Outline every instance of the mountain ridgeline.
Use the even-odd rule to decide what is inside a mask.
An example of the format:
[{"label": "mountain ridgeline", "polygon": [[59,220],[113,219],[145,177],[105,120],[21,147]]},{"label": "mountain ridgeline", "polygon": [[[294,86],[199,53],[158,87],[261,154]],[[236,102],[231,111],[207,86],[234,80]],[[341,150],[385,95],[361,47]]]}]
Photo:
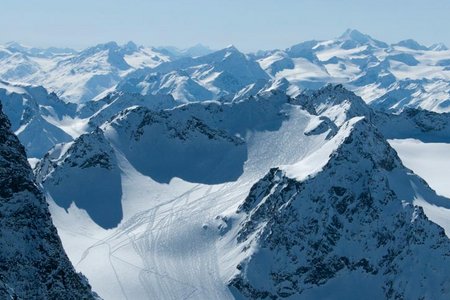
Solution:
[{"label": "mountain ridgeline", "polygon": [[66,49],[43,49],[29,48],[13,43],[0,46],[0,80],[40,85],[54,92],[66,102],[82,103],[101,98],[112,92],[137,93],[143,95],[171,94],[180,103],[208,100],[231,100],[239,97],[253,95],[263,90],[282,88],[291,96],[295,96],[305,89],[317,89],[329,83],[342,84],[359,95],[368,103],[381,110],[400,111],[405,107],[420,108],[440,112],[450,112],[450,51],[444,44],[437,44],[427,47],[409,39],[390,45],[358,31],[350,29],[335,39],[306,41],[284,49],[277,49],[245,54],[233,46],[215,51],[199,45],[190,49],[158,48],[139,46],[131,42],[122,45],[112,42],[97,45],[81,51]]}]

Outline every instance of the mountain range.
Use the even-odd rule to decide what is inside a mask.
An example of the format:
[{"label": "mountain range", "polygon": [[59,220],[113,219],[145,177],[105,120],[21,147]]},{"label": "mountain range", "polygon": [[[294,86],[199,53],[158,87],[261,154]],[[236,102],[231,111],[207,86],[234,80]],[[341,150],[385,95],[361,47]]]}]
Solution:
[{"label": "mountain range", "polygon": [[370,292],[371,299],[448,299],[450,295],[450,191],[446,182],[450,139],[450,52],[442,43],[426,47],[410,39],[391,45],[350,29],[340,37],[326,41],[307,41],[285,49],[243,54],[233,45],[217,51],[198,45],[188,49],[143,47],[130,42],[122,46],[112,42],[81,50],[25,47],[13,42],[0,47],[0,137],[0,182],[1,249],[0,294],[2,298],[137,299],[362,299]]},{"label": "mountain range", "polygon": [[443,43],[426,47],[411,39],[390,45],[351,28],[338,38],[322,41],[306,41],[283,50],[271,50],[245,54],[232,46],[216,51],[201,45],[182,50],[171,47],[150,47],[138,46],[132,42],[122,45],[112,42],[95,46],[81,51],[54,48],[38,49],[11,43],[0,47],[0,79],[5,81],[41,85],[67,102],[81,103],[106,96],[109,92],[118,91],[146,94],[172,94],[177,101],[184,102],[206,100],[232,99],[243,93],[249,95],[278,86],[283,81],[283,87],[291,97],[306,89],[317,89],[329,83],[342,84],[360,96],[368,103],[382,110],[399,111],[406,107],[421,108],[439,112],[449,112],[450,51]]},{"label": "mountain range", "polygon": [[37,181],[45,191],[55,223],[71,260],[88,277],[96,292],[105,299],[150,298],[174,299],[183,297],[233,299],[296,298],[315,299],[330,295],[331,299],[359,299],[370,289],[376,299],[394,299],[398,297],[444,299],[448,297],[449,279],[446,270],[450,265],[449,224],[450,200],[439,195],[422,179],[405,166],[386,138],[419,140],[448,143],[449,137],[449,115],[413,109],[395,115],[374,110],[361,98],[341,85],[328,85],[316,91],[305,93],[293,98],[280,91],[266,92],[233,102],[203,101],[160,110],[135,105],[117,114],[91,132],[82,135],[73,142],[57,145],[37,163],[35,170]]}]

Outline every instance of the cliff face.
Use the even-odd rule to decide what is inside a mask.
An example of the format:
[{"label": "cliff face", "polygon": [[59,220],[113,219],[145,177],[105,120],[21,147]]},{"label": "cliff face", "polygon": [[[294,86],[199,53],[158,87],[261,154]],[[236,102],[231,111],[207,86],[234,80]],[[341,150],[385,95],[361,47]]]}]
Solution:
[{"label": "cliff face", "polygon": [[52,223],[45,198],[34,182],[32,171],[27,161],[25,150],[17,138],[10,130],[11,125],[6,116],[2,113],[0,103],[0,250],[0,299],[91,299],[95,298],[87,281],[81,274],[77,274],[66,255],[64,251],[56,230]]}]

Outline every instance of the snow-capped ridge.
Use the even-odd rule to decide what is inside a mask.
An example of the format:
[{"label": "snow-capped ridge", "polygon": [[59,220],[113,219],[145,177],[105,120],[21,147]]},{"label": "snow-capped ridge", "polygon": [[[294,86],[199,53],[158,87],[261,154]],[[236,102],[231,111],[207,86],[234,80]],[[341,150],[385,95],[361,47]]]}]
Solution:
[{"label": "snow-capped ridge", "polygon": [[[91,132],[82,135],[74,141],[66,145],[56,145],[37,165],[35,169],[36,176],[39,184],[43,185],[50,194],[57,205],[67,210],[73,203],[78,207],[85,210],[95,223],[106,229],[116,227],[120,222],[123,216],[121,199],[122,193],[120,174],[115,153],[111,145],[100,128],[97,128]],[[65,180],[66,176],[76,179],[82,189]]]},{"label": "snow-capped ridge", "polygon": [[311,114],[324,116],[328,118],[338,126],[341,126],[346,121],[353,117],[360,116],[365,116],[371,119],[372,111],[362,99],[358,96],[344,87],[345,86],[339,84],[337,85],[329,84],[319,90],[311,91],[305,91],[291,101],[293,103],[301,106]]},{"label": "snow-capped ridge", "polygon": [[[247,149],[244,141],[240,138],[220,129],[213,128],[196,116],[187,116],[183,118],[175,116],[176,111],[164,111],[156,112],[143,107],[137,107],[126,110],[119,114],[108,124],[104,126],[110,137],[117,136],[114,140],[114,146],[121,150],[130,163],[141,173],[150,177],[158,182],[168,183],[174,177],[178,177],[187,181],[213,184],[236,180],[243,171],[243,164],[247,158]],[[163,156],[157,155],[164,152]],[[131,143],[132,147],[127,146]]]}]

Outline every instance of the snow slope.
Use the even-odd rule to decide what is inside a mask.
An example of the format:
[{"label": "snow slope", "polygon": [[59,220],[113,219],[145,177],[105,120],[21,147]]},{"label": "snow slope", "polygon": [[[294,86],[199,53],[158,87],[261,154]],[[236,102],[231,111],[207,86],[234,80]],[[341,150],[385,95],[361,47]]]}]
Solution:
[{"label": "snow slope", "polygon": [[[68,248],[68,253],[79,269],[85,271],[101,297],[112,299],[139,298],[155,297],[160,298],[179,298],[191,293],[195,297],[226,297],[229,293],[217,267],[217,257],[213,241],[217,239],[217,235],[205,231],[202,226],[207,222],[219,222],[212,217],[236,205],[243,198],[253,182],[274,164],[294,162],[295,158],[304,155],[303,151],[308,151],[307,144],[315,145],[324,136],[304,136],[301,129],[305,127],[311,118],[297,107],[287,106],[285,113],[280,113],[286,105],[286,96],[281,95],[227,106],[216,103],[195,104],[175,109],[174,113],[180,115],[173,120],[189,119],[193,113],[203,119],[209,116],[208,125],[225,123],[222,128],[226,128],[231,132],[241,132],[246,138],[247,158],[238,180],[224,178],[229,182],[221,182],[213,185],[187,181],[177,178],[172,178],[169,183],[161,182],[138,171],[140,166],[128,159],[127,147],[122,146],[121,138],[128,138],[129,135],[117,134],[116,126],[121,130],[136,131],[134,127],[125,126],[133,116],[133,110],[128,113],[123,121],[119,118],[110,125],[104,125],[105,134],[114,146],[118,165],[121,170],[123,221],[108,237],[95,244],[81,257],[73,257],[72,251]],[[54,207],[55,222],[62,221],[60,228],[67,228],[64,221],[73,217]],[[235,121],[245,116],[248,123],[240,127]],[[94,226],[93,222],[85,217],[82,226]],[[221,179],[221,168],[215,172]],[[62,237],[70,236],[62,229]],[[101,275],[97,272],[100,268],[106,271]],[[279,135],[279,127],[286,135]],[[103,179],[99,177],[94,181],[100,183]],[[202,158],[193,156],[194,162]],[[279,155],[268,156],[274,151]],[[292,149],[300,149],[293,155]],[[209,144],[206,138],[204,147]],[[71,177],[72,184],[76,179]]]},{"label": "snow slope", "polygon": [[396,139],[388,141],[397,152],[405,165],[427,181],[434,190],[439,194],[448,198],[450,198],[450,188],[448,184],[448,171],[450,168],[450,162],[448,158],[450,151],[450,144],[446,143],[425,143],[419,140],[413,139]]},{"label": "snow slope", "polygon": [[[446,297],[448,280],[444,271],[447,264],[448,240],[441,228],[430,222],[415,204],[422,205],[428,217],[450,231],[445,222],[448,200],[438,196],[419,178],[403,166],[395,152],[373,126],[375,114],[361,99],[340,86],[328,86],[320,90],[292,100],[281,92],[271,92],[230,103],[210,102],[192,103],[159,112],[137,107],[125,110],[93,132],[78,140],[87,139],[93,148],[83,147],[82,156],[72,154],[71,144],[56,147],[35,171],[51,202],[52,214],[70,258],[78,269],[87,275],[95,290],[106,299],[191,298],[210,299],[231,299],[243,295],[252,298],[255,287],[272,295],[296,297],[310,287],[307,296],[312,298],[338,291],[336,286],[346,286],[360,277],[361,287],[372,287],[380,298],[392,298],[401,293],[413,296]],[[100,165],[81,166],[111,147],[109,154],[112,168],[119,170],[120,180],[109,187],[121,190],[122,219],[113,229],[98,221],[88,209],[80,211],[82,204],[76,200],[61,206],[53,190],[55,186],[76,185],[86,176],[101,187],[111,182],[99,172]],[[294,232],[289,240],[283,228],[303,227],[302,218],[278,220],[279,216],[291,210],[291,192],[303,188],[322,196],[323,201],[314,202],[313,198],[299,195],[298,205],[304,205],[318,232],[339,231],[340,243],[328,256],[314,248],[313,239],[320,239],[321,234],[312,235],[310,243]],[[284,244],[290,241],[294,244],[293,253],[308,253],[334,268],[316,276],[316,281],[294,285],[286,279],[293,269],[303,265],[291,256],[285,256]],[[327,203],[333,199],[328,190],[333,190],[342,202],[345,213],[338,217],[343,227],[329,228],[330,219],[313,212],[323,206],[334,214],[341,208]],[[436,279],[433,283],[436,288],[428,290],[418,289],[423,276]],[[431,252],[435,258],[429,262],[437,270],[433,275],[421,264]],[[78,199],[80,191],[67,189],[67,199]],[[93,194],[86,201],[101,204],[103,195]],[[382,239],[376,236],[377,228],[393,235]],[[360,227],[366,239],[351,239]],[[342,297],[350,295],[352,289],[341,289]],[[283,171],[269,180],[276,167]],[[330,246],[327,241],[316,244],[325,249]],[[386,217],[386,228],[376,221]],[[267,241],[261,237],[270,232],[274,232]],[[375,248],[377,241],[385,243],[381,249]],[[269,264],[256,263],[272,257]],[[397,252],[404,261],[390,255]],[[160,161],[169,166],[165,169],[158,165]],[[344,189],[333,188],[333,181]],[[273,276],[268,276],[271,269],[276,271]],[[437,206],[441,214],[434,213]],[[286,188],[285,183],[296,188]],[[292,219],[291,225],[284,222]]]}]

